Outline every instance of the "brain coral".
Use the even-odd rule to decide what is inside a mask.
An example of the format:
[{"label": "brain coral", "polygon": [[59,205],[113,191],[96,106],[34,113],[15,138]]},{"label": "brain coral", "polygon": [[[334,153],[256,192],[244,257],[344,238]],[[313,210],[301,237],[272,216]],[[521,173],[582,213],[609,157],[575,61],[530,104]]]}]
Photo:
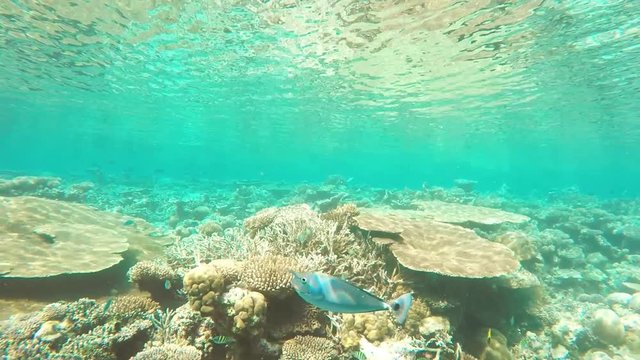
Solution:
[{"label": "brain coral", "polygon": [[358,225],[362,230],[371,231],[371,235],[378,237],[386,237],[381,243],[388,244],[395,257],[404,266],[415,271],[430,272],[451,276],[472,278],[493,277],[511,273],[518,269],[520,265],[513,252],[504,245],[491,242],[479,236],[474,232],[459,226],[435,221],[420,211],[380,209],[362,209],[360,214],[356,218]]},{"label": "brain coral", "polygon": [[59,201],[26,196],[0,197],[0,247],[0,273],[7,277],[32,278],[74,273],[92,273],[108,268],[118,263],[123,259],[121,253],[131,249],[141,258],[154,254],[162,253],[162,246],[169,241],[165,238],[153,238],[146,235],[152,228],[141,220],[135,219],[135,226],[127,227],[123,225],[129,218],[113,213],[102,212],[87,206]]},{"label": "brain coral", "polygon": [[302,359],[309,360],[328,360],[335,359],[338,354],[333,343],[329,340],[325,338],[310,336],[297,336],[292,339],[286,341],[283,346],[280,360],[298,360]]}]

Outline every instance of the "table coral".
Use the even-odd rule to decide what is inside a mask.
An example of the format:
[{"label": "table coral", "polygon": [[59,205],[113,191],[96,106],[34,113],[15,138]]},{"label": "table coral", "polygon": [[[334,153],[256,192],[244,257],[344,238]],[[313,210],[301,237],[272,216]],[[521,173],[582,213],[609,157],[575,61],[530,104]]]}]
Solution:
[{"label": "table coral", "polygon": [[360,214],[356,218],[358,225],[362,230],[375,232],[370,234],[383,239],[382,244],[389,245],[392,252],[399,262],[404,266],[415,271],[436,273],[451,276],[473,278],[491,277],[508,274],[518,269],[520,265],[513,252],[504,245],[491,242],[478,236],[475,232],[459,226],[433,221],[421,211],[380,209],[362,209]]},{"label": "table coral", "polygon": [[118,214],[99,211],[90,207],[78,204],[19,195],[18,197],[0,197],[0,213],[4,214],[0,219],[0,246],[3,250],[0,254],[0,274],[6,277],[31,278],[40,278],[63,274],[96,272],[110,267],[120,262],[123,258],[121,254],[129,249],[142,259],[151,253],[158,254],[168,239],[147,236],[152,227],[141,220],[135,219],[135,227],[123,225],[129,218]]},{"label": "table coral", "polygon": [[528,216],[513,213],[502,210],[485,207],[446,202],[440,201],[417,201],[415,203],[420,211],[433,220],[441,222],[459,224],[467,222],[488,225],[492,225],[504,223],[521,223],[529,220]]}]

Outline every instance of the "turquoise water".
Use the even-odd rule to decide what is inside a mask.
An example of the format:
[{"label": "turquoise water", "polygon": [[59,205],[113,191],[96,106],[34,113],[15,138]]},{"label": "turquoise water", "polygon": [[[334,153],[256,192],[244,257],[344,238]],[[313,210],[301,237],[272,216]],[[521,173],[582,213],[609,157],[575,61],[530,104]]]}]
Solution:
[{"label": "turquoise water", "polygon": [[478,180],[480,189],[495,190],[504,184],[519,194],[541,193],[571,186],[602,196],[633,196],[639,194],[640,100],[640,3],[635,1],[436,1],[432,2],[350,1],[192,1],[188,2],[80,1],[14,1],[0,3],[0,169],[9,172],[83,177],[95,170],[142,181],[158,176],[175,179],[318,181],[336,173],[363,184],[392,187],[451,184],[456,177]]}]

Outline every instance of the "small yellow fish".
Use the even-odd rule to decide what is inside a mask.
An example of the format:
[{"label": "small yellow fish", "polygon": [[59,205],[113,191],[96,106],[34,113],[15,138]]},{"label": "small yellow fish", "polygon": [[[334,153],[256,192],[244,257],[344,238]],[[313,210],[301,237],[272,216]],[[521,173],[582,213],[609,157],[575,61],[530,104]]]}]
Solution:
[{"label": "small yellow fish", "polygon": [[492,330],[493,329],[489,328],[487,334],[487,344],[490,344],[492,339]]}]

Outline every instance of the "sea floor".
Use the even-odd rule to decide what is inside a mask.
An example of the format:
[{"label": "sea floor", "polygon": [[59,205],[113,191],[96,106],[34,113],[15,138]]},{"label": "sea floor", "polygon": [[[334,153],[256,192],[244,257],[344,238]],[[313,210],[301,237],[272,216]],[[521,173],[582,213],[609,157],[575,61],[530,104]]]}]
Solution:
[{"label": "sea floor", "polygon": [[[83,179],[21,176],[0,178],[0,211],[8,214],[0,223],[0,245],[6,250],[0,256],[0,355],[5,359],[61,358],[112,359],[351,359],[640,359],[640,199],[601,199],[580,193],[577,189],[563,189],[536,197],[517,198],[506,188],[490,193],[477,191],[474,180],[458,180],[448,188],[424,185],[421,189],[387,189],[366,187],[336,175],[319,184],[282,184],[251,182],[219,183],[178,183],[167,180],[132,184],[117,183],[114,179]],[[290,287],[290,270],[322,271],[345,279],[386,300],[413,290],[414,302],[405,326],[397,326],[389,313],[329,314],[304,303]]]}]

